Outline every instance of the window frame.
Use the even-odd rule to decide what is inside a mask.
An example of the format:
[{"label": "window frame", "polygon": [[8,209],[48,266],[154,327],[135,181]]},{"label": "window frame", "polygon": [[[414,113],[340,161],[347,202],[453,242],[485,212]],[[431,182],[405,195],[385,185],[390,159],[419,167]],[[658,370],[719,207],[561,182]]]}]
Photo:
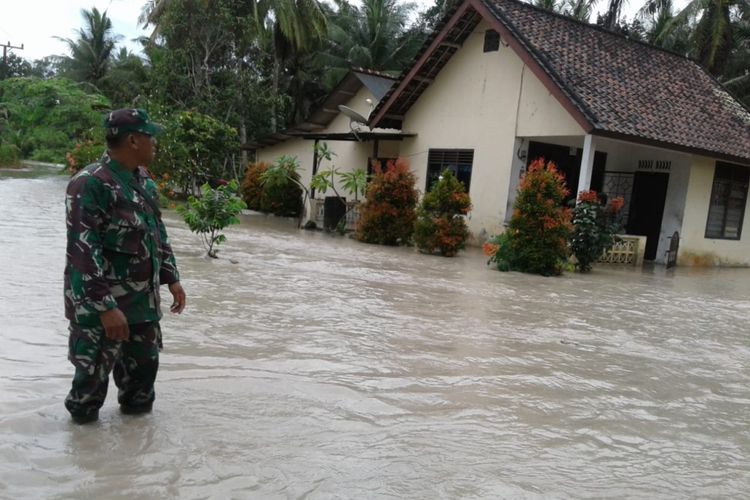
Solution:
[{"label": "window frame", "polygon": [[[439,176],[448,167],[452,165],[458,166],[469,166],[469,172],[468,185],[461,180],[458,176],[458,172],[454,173],[464,185],[467,194],[470,192],[471,183],[473,175],[474,149],[466,148],[430,148],[428,151],[427,165],[425,174],[426,178],[425,183],[425,193],[429,192]],[[437,175],[430,176],[431,168],[437,166],[438,170]],[[470,155],[470,162],[466,161],[462,161],[462,155]],[[450,155],[455,155],[455,160],[449,156]],[[436,158],[439,154],[440,158]]]},{"label": "window frame", "polygon": [[[721,162],[716,162],[714,173],[704,234],[704,239],[713,239],[735,241],[741,240],[744,221],[744,217],[747,207],[748,196],[750,189],[750,167]],[[729,211],[729,204],[734,184],[744,184],[744,194],[738,222],[737,236],[726,236],[727,215]],[[709,233],[709,224],[712,218],[712,211],[715,207],[714,200],[718,195],[722,197],[722,204],[724,211],[722,218],[720,234]],[[724,193],[717,193],[718,190],[722,188],[717,182],[719,180],[729,185],[723,188],[726,192]],[[722,177],[718,176],[724,174]]]}]

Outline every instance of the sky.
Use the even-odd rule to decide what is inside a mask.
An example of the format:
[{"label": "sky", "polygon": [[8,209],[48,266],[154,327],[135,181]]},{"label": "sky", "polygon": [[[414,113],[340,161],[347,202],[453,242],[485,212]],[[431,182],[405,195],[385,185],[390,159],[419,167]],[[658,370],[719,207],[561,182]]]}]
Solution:
[{"label": "sky", "polygon": [[[76,38],[76,30],[82,25],[80,13],[81,9],[95,6],[101,11],[106,10],[113,23],[114,32],[123,35],[122,43],[132,50],[138,52],[140,46],[131,40],[149,33],[138,26],[137,20],[145,0],[4,0],[0,18],[0,43],[10,43],[15,46],[24,45],[24,50],[13,51],[18,55],[31,60],[50,55],[63,55],[67,53],[65,44],[53,37]],[[627,17],[631,19],[644,0],[631,0],[622,11]],[[432,4],[432,0],[415,0],[421,10]],[[597,10],[602,10],[607,1],[600,0]],[[677,0],[676,5],[683,5],[687,0]]]}]

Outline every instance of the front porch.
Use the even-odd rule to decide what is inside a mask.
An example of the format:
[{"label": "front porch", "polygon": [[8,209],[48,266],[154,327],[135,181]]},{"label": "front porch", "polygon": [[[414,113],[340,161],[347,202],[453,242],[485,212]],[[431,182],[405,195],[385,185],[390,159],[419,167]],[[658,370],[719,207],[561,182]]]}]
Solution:
[{"label": "front porch", "polygon": [[588,135],[564,137],[520,137],[516,139],[506,215],[506,219],[510,216],[520,177],[532,161],[540,157],[555,162],[567,181],[570,192],[568,201],[575,200],[580,192],[590,190],[605,194],[607,198],[622,197],[625,202],[620,217],[626,241],[607,259],[614,262],[628,261],[639,264],[643,261],[666,263],[674,233],[682,233],[692,155],[621,141]]}]

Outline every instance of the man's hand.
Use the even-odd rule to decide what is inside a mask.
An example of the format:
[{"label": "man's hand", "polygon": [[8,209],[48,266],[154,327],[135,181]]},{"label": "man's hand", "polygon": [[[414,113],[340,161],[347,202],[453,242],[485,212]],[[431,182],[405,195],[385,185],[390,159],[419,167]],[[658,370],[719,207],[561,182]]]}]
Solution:
[{"label": "man's hand", "polygon": [[119,308],[114,308],[102,313],[100,316],[101,323],[105,331],[105,334],[108,339],[115,341],[127,341],[129,338],[129,329],[126,317]]},{"label": "man's hand", "polygon": [[169,289],[173,297],[173,303],[170,308],[170,311],[173,313],[179,314],[184,310],[186,303],[186,295],[184,290],[179,282],[176,282],[169,285]]}]

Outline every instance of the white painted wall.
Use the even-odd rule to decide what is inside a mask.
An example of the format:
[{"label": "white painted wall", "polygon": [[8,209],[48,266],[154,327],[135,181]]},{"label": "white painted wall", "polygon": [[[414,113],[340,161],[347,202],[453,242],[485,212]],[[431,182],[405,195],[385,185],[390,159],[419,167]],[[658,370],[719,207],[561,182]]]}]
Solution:
[{"label": "white painted wall", "polygon": [[678,263],[682,265],[712,265],[735,266],[750,266],[750,213],[750,203],[746,204],[741,240],[705,239],[705,232],[716,161],[709,158],[695,156],[692,160],[687,194],[689,202],[684,217],[682,238],[678,255]]},{"label": "white painted wall", "polygon": [[526,137],[531,136],[580,136],[586,134],[582,128],[562,106],[553,95],[549,93],[540,80],[534,76],[529,68],[524,68],[523,73],[523,84],[518,115],[518,123],[514,136]]}]

